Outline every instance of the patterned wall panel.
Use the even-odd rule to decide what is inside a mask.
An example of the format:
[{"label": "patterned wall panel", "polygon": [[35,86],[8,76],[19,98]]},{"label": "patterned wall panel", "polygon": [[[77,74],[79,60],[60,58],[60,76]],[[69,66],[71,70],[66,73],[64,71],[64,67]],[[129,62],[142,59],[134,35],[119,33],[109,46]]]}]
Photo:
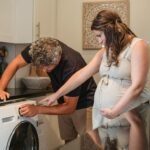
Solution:
[{"label": "patterned wall panel", "polygon": [[83,35],[82,34],[83,45],[83,49],[87,50],[90,49],[99,49],[101,47],[96,40],[96,39],[93,33],[90,28],[91,26],[92,21],[99,11],[103,10],[104,9],[109,9],[115,11],[119,14],[123,21],[124,22],[128,25],[129,25],[129,0],[100,0],[102,1],[90,2],[84,2],[83,5],[83,25],[82,29]]}]

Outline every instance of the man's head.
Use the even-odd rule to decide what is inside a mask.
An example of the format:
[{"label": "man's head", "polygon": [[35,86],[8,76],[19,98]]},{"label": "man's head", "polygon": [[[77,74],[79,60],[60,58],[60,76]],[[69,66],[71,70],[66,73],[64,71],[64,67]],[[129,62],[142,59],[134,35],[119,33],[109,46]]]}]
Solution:
[{"label": "man's head", "polygon": [[29,54],[32,58],[32,63],[37,66],[38,66],[42,65],[40,66],[56,65],[59,63],[61,57],[62,51],[62,49],[58,41],[58,40],[48,37],[43,37],[45,38],[40,38],[40,39],[32,43],[30,47]]}]

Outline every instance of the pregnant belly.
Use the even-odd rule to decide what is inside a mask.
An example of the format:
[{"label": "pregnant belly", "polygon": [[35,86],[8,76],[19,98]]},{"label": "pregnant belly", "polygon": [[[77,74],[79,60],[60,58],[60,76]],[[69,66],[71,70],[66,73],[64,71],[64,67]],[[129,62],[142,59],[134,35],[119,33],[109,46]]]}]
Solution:
[{"label": "pregnant belly", "polygon": [[121,80],[110,80],[109,78],[108,83],[104,83],[100,82],[95,93],[95,101],[94,105],[95,107],[104,108],[113,107],[120,99],[126,91],[129,86],[130,86],[130,82],[125,81]]}]

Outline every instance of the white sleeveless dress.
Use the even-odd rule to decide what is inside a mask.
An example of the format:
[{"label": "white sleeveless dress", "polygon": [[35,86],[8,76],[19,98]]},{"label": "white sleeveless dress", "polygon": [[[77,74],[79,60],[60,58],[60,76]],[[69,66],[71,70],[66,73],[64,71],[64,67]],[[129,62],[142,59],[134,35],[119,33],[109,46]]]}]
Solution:
[{"label": "white sleeveless dress", "polygon": [[[127,46],[121,53],[119,57],[119,66],[117,67],[114,65],[110,65],[112,66],[108,67],[107,62],[106,54],[103,55],[102,63],[101,64],[99,71],[101,79],[98,85],[97,89],[95,93],[93,110],[92,115],[93,113],[93,129],[100,127],[124,126],[128,126],[128,123],[121,115],[118,117],[114,119],[110,119],[106,118],[100,114],[100,109],[105,108],[110,108],[114,106],[120,99],[129,87],[131,84],[131,54],[132,48],[137,42],[141,40],[142,39],[136,38],[132,39],[132,43]],[[150,70],[148,75],[145,87],[139,97],[132,101],[131,104],[122,112],[126,112],[135,108],[149,100],[150,100]],[[140,73],[140,69],[139,67],[139,71]]]}]

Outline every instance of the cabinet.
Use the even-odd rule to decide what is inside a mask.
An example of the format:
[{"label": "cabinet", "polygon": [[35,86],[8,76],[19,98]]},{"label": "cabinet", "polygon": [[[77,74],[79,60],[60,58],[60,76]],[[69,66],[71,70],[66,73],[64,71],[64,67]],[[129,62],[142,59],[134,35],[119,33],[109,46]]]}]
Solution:
[{"label": "cabinet", "polygon": [[30,43],[35,40],[39,38],[41,36],[54,36],[55,32],[55,18],[56,12],[55,14],[56,8],[56,0],[5,0],[0,0],[0,18],[1,22],[0,33],[0,42],[15,43]]},{"label": "cabinet", "polygon": [[56,33],[57,29],[56,30],[57,20],[57,1],[59,0],[34,0],[34,40],[39,38],[40,37],[47,36],[56,37]]}]

